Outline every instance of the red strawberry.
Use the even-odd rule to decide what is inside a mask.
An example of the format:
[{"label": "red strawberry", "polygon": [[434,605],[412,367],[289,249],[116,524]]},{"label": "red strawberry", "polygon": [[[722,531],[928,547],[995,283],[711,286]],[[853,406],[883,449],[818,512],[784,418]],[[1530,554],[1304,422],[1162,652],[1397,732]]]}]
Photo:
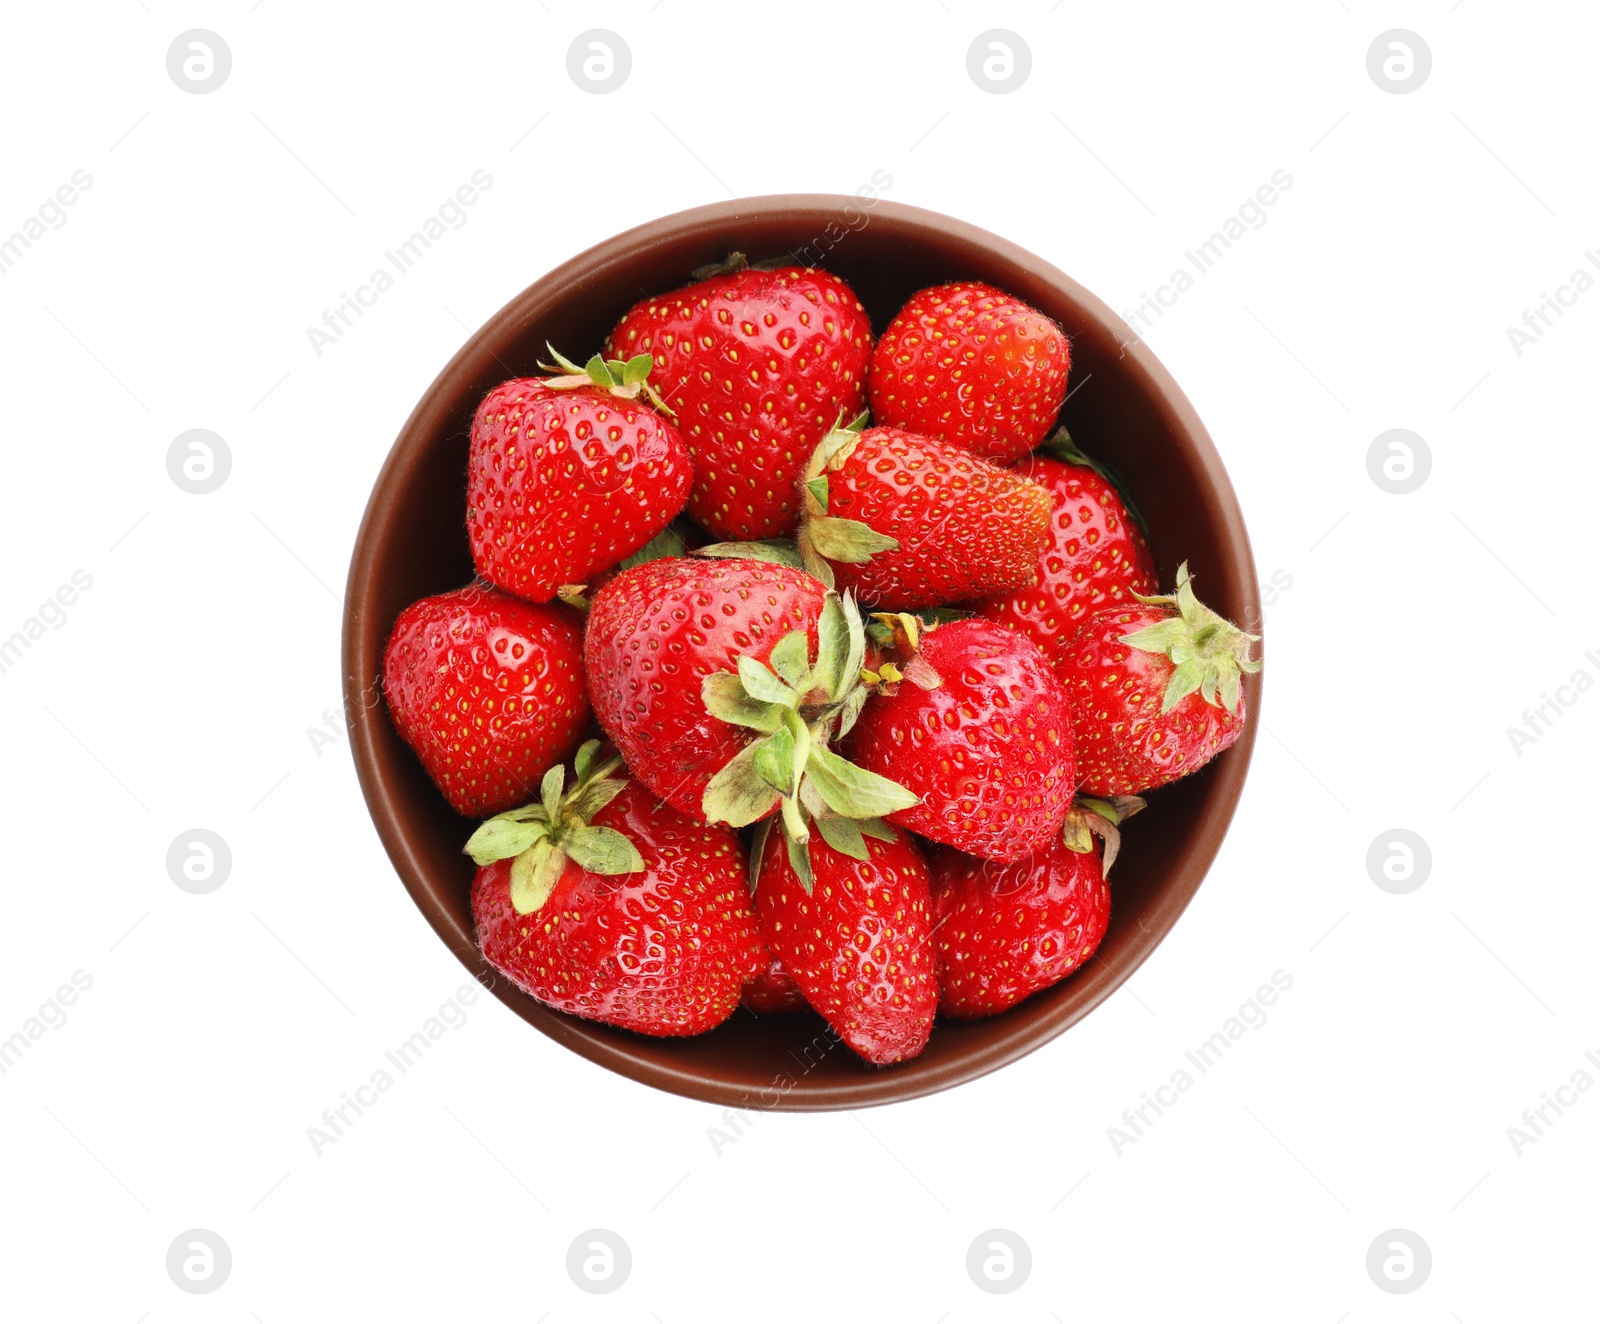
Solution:
[{"label": "red strawberry", "polygon": [[813,646],[826,592],[820,583],[800,571],[758,561],[673,558],[643,564],[618,576],[594,595],[585,642],[585,659],[597,717],[637,777],[686,816],[702,819],[702,798],[710,778],[749,743],[748,731],[709,714],[701,697],[704,678],[713,672],[735,670],[742,655],[765,664],[777,644],[789,633],[802,629]]},{"label": "red strawberry", "polygon": [[479,406],[471,430],[468,465],[468,533],[477,572],[487,581],[536,602],[549,601],[563,585],[580,584],[644,546],[682,510],[692,481],[692,461],[674,425],[633,396],[647,388],[648,357],[635,364],[607,363],[596,357],[587,369],[565,378],[508,380],[489,392]]},{"label": "red strawberry", "polygon": [[815,574],[831,575],[841,591],[852,590],[863,603],[912,608],[980,598],[1034,584],[1038,561],[1050,537],[1051,498],[1041,486],[980,459],[956,445],[888,427],[871,427],[858,434],[843,428],[828,434],[813,456],[805,472],[805,515],[798,537],[801,553]]},{"label": "red strawberry", "polygon": [[805,573],[787,566],[746,559],[675,558],[651,562],[624,572],[594,595],[584,652],[596,715],[639,779],[681,812],[702,821],[744,826],[781,808],[787,833],[804,841],[808,816],[830,813],[865,819],[912,803],[915,798],[889,780],[864,773],[829,750],[829,742],[858,714],[866,696],[859,680],[866,637],[856,610]]},{"label": "red strawberry", "polygon": [[926,289],[913,296],[887,327],[873,355],[871,370],[871,409],[876,422],[948,441],[997,462],[1012,463],[1044,440],[1054,426],[1065,397],[1070,358],[1068,340],[1048,317],[1000,290],[978,282],[964,281]]},{"label": "red strawberry", "polygon": [[731,829],[693,824],[633,782],[615,776],[620,759],[596,767],[598,740],[578,751],[572,791],[565,791],[565,768],[553,767],[542,784],[542,801],[483,823],[466,848],[480,865],[470,897],[481,948],[489,964],[539,1001],[566,1012],[651,1035],[692,1035],[714,1028],[734,1012],[743,984],[763,968],[766,957],[748,891],[744,851]]},{"label": "red strawberry", "polygon": [[910,681],[892,685],[866,705],[851,735],[850,756],[860,768],[892,777],[922,801],[915,806],[888,814],[890,822],[972,854],[1003,861],[1016,860],[1044,846],[1059,829],[1076,785],[1070,711],[1066,696],[1042,653],[1030,640],[984,619],[943,624],[921,635],[918,667],[928,666],[940,682],[932,689],[906,666]]},{"label": "red strawberry", "polygon": [[1126,610],[1108,609],[1093,615],[1059,656],[1055,668],[1071,699],[1079,773],[1085,793],[1096,796],[1136,794],[1189,775],[1233,743],[1244,728],[1245,708],[1241,693],[1241,673],[1259,672],[1262,663],[1250,657],[1251,644],[1260,638],[1239,629],[1196,600],[1186,563],[1177,570],[1176,593]]},{"label": "red strawberry", "polygon": [[456,812],[478,818],[526,801],[545,769],[572,753],[587,727],[590,711],[583,678],[581,632],[574,613],[562,606],[532,604],[478,585],[414,602],[397,619],[384,656],[384,690],[395,726]]},{"label": "red strawberry", "polygon": [[[1037,585],[984,600],[975,607],[982,615],[1027,635],[1051,657],[1071,639],[1087,615],[1101,608],[1133,604],[1135,594],[1153,594],[1158,586],[1149,548],[1112,483],[1083,457],[1071,462],[1041,453],[1028,456],[1014,471],[1042,485],[1050,495],[1054,509],[1050,542],[1039,560]],[[1057,435],[1070,447],[1064,431]]]},{"label": "red strawberry", "polygon": [[696,468],[688,506],[693,518],[724,539],[757,540],[790,534],[800,513],[796,482],[817,441],[842,417],[852,418],[864,408],[871,343],[869,318],[851,288],[824,270],[791,266],[774,270],[734,269],[638,304],[612,329],[607,350],[622,357],[653,354],[657,385],[678,416]]},{"label": "red strawberry", "polygon": [[757,1015],[783,1014],[805,1010],[810,1006],[803,993],[777,957],[772,957],[769,950],[767,954],[768,963],[763,970],[744,986],[741,996],[741,1004]]},{"label": "red strawberry", "polygon": [[1078,854],[1054,837],[1045,848],[1007,865],[944,849],[930,860],[941,1012],[957,1019],[974,1019],[1001,1013],[1026,997],[1059,981],[1086,962],[1098,946],[1109,924],[1111,898],[1097,849]]},{"label": "red strawberry", "polygon": [[908,835],[877,827],[870,836],[855,835],[857,858],[814,837],[809,844],[810,885],[793,867],[794,850],[774,831],[757,843],[760,865],[755,901],[766,941],[809,1001],[851,1048],[872,1064],[885,1065],[915,1057],[927,1043],[938,999],[931,931],[927,865]]}]

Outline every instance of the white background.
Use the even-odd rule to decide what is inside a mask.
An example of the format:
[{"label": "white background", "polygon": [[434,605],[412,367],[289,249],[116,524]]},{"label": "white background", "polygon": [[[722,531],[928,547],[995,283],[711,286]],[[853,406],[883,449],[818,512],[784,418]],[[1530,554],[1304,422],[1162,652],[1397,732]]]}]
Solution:
[{"label": "white background", "polygon": [[[1519,357],[1505,332],[1600,247],[1593,155],[1595,15],[1579,5],[1510,6],[1498,0],[1129,5],[995,0],[767,7],[661,2],[369,6],[113,0],[91,5],[8,4],[0,46],[1,236],[82,168],[94,184],[0,279],[5,457],[0,638],[81,568],[94,584],[0,679],[9,864],[0,952],[0,1037],[21,1028],[77,969],[94,984],[1,1078],[0,1314],[21,1320],[633,1320],[772,1319],[1481,1321],[1593,1317],[1600,1089],[1584,1095],[1519,1156],[1506,1130],[1600,1052],[1592,793],[1600,696],[1586,693],[1519,756],[1506,731],[1600,649],[1589,546],[1596,467],[1591,406],[1600,294],[1585,297]],[[729,195],[850,190],[887,170],[889,198],[948,212],[1017,240],[1129,309],[1280,168],[1294,186],[1147,336],[1205,418],[1238,488],[1271,602],[1265,723],[1241,811],[1205,887],[1149,964],[1085,1023],[1015,1067],[936,1098],[855,1115],[763,1115],[718,1153],[719,1110],[632,1085],[549,1043],[488,996],[339,1141],[315,1156],[306,1132],[467,980],[394,878],[363,808],[339,718],[339,592],[368,488],[404,416],[470,329],[555,263],[633,223]],[[479,168],[494,179],[468,217],[320,358],[305,331]],[[1280,968],[1294,986],[1224,1060],[1119,1157],[1106,1132]],[[166,1275],[166,1248],[186,1228],[212,1229],[233,1249],[232,1277],[213,1296],[184,1295]],[[626,1238],[634,1270],[614,1295],[580,1293],[563,1266],[571,1239],[594,1226]],[[964,1268],[972,1238],[999,1226],[1033,1247],[1032,1276],[1011,1296],[980,1293]],[[589,27],[622,34],[634,67],[614,94],[586,94],[566,74],[567,46]],[[228,841],[233,871],[209,896],[179,891],[164,866],[169,842],[198,826]],[[1367,875],[1368,845],[1398,825],[1431,844],[1432,875],[1411,895],[1386,894]],[[234,467],[220,490],[191,496],[167,476],[166,448],[191,427],[224,436]],[[1412,1295],[1381,1293],[1364,1267],[1369,1244],[1398,1227],[1432,1247],[1432,1276]],[[1397,26],[1425,37],[1434,68],[1419,91],[1393,96],[1367,75],[1368,45]],[[191,96],[167,76],[168,45],[196,26],[225,38],[234,67],[218,91]],[[1027,84],[994,96],[968,78],[967,47],[994,26],[1020,33],[1033,52]],[[1409,496],[1381,491],[1365,466],[1372,439],[1400,426],[1426,438],[1433,471]]]}]

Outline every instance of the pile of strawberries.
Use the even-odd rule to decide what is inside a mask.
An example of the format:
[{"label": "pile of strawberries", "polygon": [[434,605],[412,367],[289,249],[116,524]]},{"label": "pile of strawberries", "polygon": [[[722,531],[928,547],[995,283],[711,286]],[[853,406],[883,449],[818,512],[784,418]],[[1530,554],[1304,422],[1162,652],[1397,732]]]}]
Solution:
[{"label": "pile of strawberries", "polygon": [[479,867],[470,897],[485,960],[546,1005],[651,1035],[701,1034],[745,1006],[760,1016],[813,1007],[866,1062],[892,1064],[922,1052],[938,1012],[963,1020],[995,1014],[1070,974],[1091,957],[1107,929],[1117,828],[1149,790],[1194,772],[1242,731],[1241,673],[1257,670],[1249,636],[1199,603],[1184,567],[1161,596],[1144,535],[1111,481],[1055,427],[1068,385],[1069,341],[1048,317],[996,288],[964,280],[915,293],[874,343],[867,312],[847,284],[819,268],[747,265],[738,255],[686,287],[637,304],[583,367],[552,352],[551,377],[508,380],[484,397],[470,429],[467,530],[479,581],[406,608],[387,643],[383,685],[396,726],[455,810],[484,821],[465,846]]}]

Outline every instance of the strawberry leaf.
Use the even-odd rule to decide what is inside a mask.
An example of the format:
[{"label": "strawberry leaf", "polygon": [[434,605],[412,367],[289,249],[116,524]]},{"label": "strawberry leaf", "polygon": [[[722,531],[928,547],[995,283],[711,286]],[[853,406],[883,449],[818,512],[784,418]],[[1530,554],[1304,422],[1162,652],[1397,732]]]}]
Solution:
[{"label": "strawberry leaf", "polygon": [[895,830],[880,818],[870,818],[855,821],[862,834],[893,845],[898,839]]},{"label": "strawberry leaf", "polygon": [[816,503],[821,513],[826,514],[829,503],[829,482],[826,476],[819,476],[804,483],[806,489]]},{"label": "strawberry leaf", "polygon": [[622,365],[621,379],[623,387],[632,388],[644,382],[648,376],[653,366],[653,356],[649,353],[642,353],[625,361]]},{"label": "strawberry leaf", "polygon": [[755,770],[761,779],[784,796],[793,795],[795,788],[794,766],[795,744],[793,736],[787,726],[782,726],[758,745],[754,763]]},{"label": "strawberry leaf", "polygon": [[642,858],[633,843],[621,832],[609,827],[586,826],[571,829],[562,836],[561,849],[587,872],[606,875],[616,875],[642,871],[645,866]]},{"label": "strawberry leaf", "polygon": [[750,892],[754,894],[757,888],[766,850],[767,841],[773,826],[772,819],[768,818],[758,822],[753,831],[747,863],[747,881]]},{"label": "strawberry leaf", "polygon": [[823,610],[818,621],[818,636],[819,642],[816,665],[812,672],[812,684],[829,695],[830,699],[837,700],[842,692],[841,679],[852,674],[847,668],[850,645],[850,632],[843,603],[837,594],[830,592],[826,597]]},{"label": "strawberry leaf", "polygon": [[467,841],[464,851],[481,867],[499,860],[519,855],[549,835],[549,826],[544,820],[519,820],[506,813],[483,822]]},{"label": "strawberry leaf", "polygon": [[574,769],[576,780],[580,785],[587,782],[601,744],[600,740],[591,740],[584,743],[575,754]]},{"label": "strawberry leaf", "polygon": [[796,569],[804,568],[802,557],[798,547],[790,540],[764,540],[749,542],[727,542],[711,544],[695,550],[694,555],[720,559],[747,559],[782,565]]},{"label": "strawberry leaf", "polygon": [[775,731],[782,724],[784,705],[752,699],[747,693],[740,677],[728,672],[716,672],[706,676],[702,683],[702,701],[709,714],[728,723],[768,733]]},{"label": "strawberry leaf", "polygon": [[796,874],[807,896],[811,896],[814,888],[814,877],[809,856],[808,843],[799,841],[792,836],[786,835],[785,842],[791,867]]},{"label": "strawberry leaf", "polygon": [[858,767],[820,745],[815,745],[808,756],[807,773],[819,795],[835,813],[850,818],[873,818],[920,804],[920,798],[905,788],[887,778]]},{"label": "strawberry leaf", "polygon": [[867,861],[869,856],[862,829],[854,819],[832,816],[823,816],[815,819],[815,825],[828,845],[836,851],[857,860]]},{"label": "strawberry leaf", "polygon": [[669,525],[642,547],[621,562],[621,569],[630,569],[653,561],[684,556],[686,544],[682,532],[673,525]]},{"label": "strawberry leaf", "polygon": [[584,372],[596,386],[609,391],[619,384],[610,367],[602,355],[597,353],[585,364]]},{"label": "strawberry leaf", "polygon": [[807,521],[806,528],[810,544],[822,556],[830,560],[851,564],[864,564],[879,552],[898,550],[899,540],[880,533],[859,521],[829,516],[815,516]]},{"label": "strawberry leaf", "polygon": [[790,632],[775,646],[770,656],[770,665],[785,682],[794,687],[798,687],[808,671],[808,654],[809,640],[804,629]]},{"label": "strawberry leaf", "polygon": [[510,883],[510,897],[514,910],[519,914],[528,914],[539,910],[548,898],[566,865],[567,855],[547,841],[542,841],[518,856],[512,863]]},{"label": "strawberry leaf", "polygon": [[755,767],[755,760],[764,740],[747,745],[711,778],[702,797],[702,814],[708,822],[725,822],[734,827],[742,827],[768,816],[781,800],[780,792],[762,779]]},{"label": "strawberry leaf", "polygon": [[586,784],[569,802],[569,814],[585,822],[607,805],[626,788],[626,780],[618,778],[597,778]]},{"label": "strawberry leaf", "polygon": [[759,702],[774,703],[793,708],[798,704],[799,696],[797,692],[762,663],[747,655],[740,655],[737,661],[739,676],[748,695]]},{"label": "strawberry leaf", "polygon": [[565,781],[565,766],[558,763],[550,768],[544,775],[541,785],[541,799],[548,821],[553,824],[559,820],[562,795]]},{"label": "strawberry leaf", "polygon": [[848,694],[840,710],[839,717],[838,737],[842,739],[853,727],[858,719],[869,696],[869,691],[865,688],[857,688]]}]

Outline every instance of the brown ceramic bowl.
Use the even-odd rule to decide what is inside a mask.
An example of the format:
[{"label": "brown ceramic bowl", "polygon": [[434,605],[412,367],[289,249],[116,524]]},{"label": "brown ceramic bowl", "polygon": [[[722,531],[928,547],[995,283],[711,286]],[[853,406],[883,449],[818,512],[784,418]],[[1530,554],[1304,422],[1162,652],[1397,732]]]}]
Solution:
[{"label": "brown ceramic bowl", "polygon": [[997,1018],[975,1023],[938,1023],[922,1056],[891,1069],[871,1069],[827,1036],[822,1020],[809,1014],[757,1018],[742,1009],[713,1033],[686,1039],[654,1039],[551,1011],[494,975],[476,950],[468,897],[474,867],[461,848],[473,825],[452,813],[390,721],[378,689],[383,647],[397,613],[416,599],[460,586],[474,576],[464,527],[467,430],[480,396],[506,377],[534,374],[548,340],[579,359],[598,348],[611,326],[637,299],[687,283],[692,270],[739,250],[756,259],[794,252],[848,280],[869,309],[876,333],[921,286],[971,277],[1002,287],[1052,316],[1072,339],[1072,391],[1062,418],[1081,445],[1119,470],[1148,523],[1161,582],[1169,586],[1179,562],[1187,558],[1208,604],[1236,622],[1260,623],[1257,583],[1245,524],[1224,468],[1194,408],[1152,354],[1108,308],[1054,266],[998,237],[942,215],[894,203],[828,195],[792,195],[715,204],[660,219],[603,242],[536,281],[492,317],[430,384],[401,432],[374,486],[351,559],[343,631],[344,689],[355,760],[372,817],[400,878],[433,928],[467,968],[534,1027],[578,1053],[638,1081],[715,1104],[800,1110],[853,1108],[916,1098],[991,1072],[1052,1040],[1109,996],[1167,935],[1204,878],[1236,808],[1251,755],[1259,706],[1259,677],[1246,678],[1249,719],[1238,743],[1199,774],[1151,795],[1149,809],[1129,826],[1114,877],[1111,928],[1089,967]]}]

